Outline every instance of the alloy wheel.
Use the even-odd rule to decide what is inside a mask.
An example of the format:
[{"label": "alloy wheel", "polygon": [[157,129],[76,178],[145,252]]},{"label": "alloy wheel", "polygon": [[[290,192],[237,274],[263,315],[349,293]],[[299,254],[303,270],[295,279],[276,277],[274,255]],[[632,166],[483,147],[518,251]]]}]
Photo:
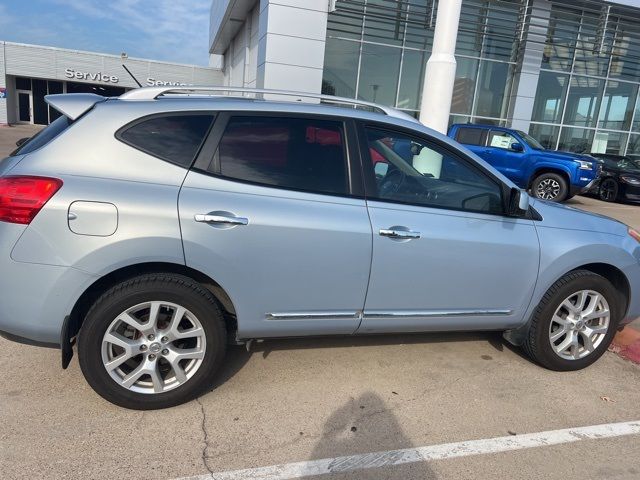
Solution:
[{"label": "alloy wheel", "polygon": [[607,301],[602,294],[592,290],[581,290],[567,297],[556,310],[552,318],[549,328],[549,338],[553,351],[563,359],[576,360],[583,358],[593,353],[603,341],[608,331],[610,323],[610,309]]},{"label": "alloy wheel", "polygon": [[159,301],[152,301],[139,304],[128,309],[116,317],[106,330],[102,342],[102,359],[104,367],[112,378],[122,387],[137,393],[153,394],[162,393],[174,389],[188,381],[199,369],[205,356],[206,346],[205,333],[198,318],[185,308],[175,303]]},{"label": "alloy wheel", "polygon": [[548,200],[552,200],[556,198],[559,194],[561,189],[559,182],[552,178],[547,178],[540,181],[537,186],[535,192],[537,197],[543,199]]},{"label": "alloy wheel", "polygon": [[600,195],[601,199],[607,201],[614,201],[617,194],[617,186],[614,180],[608,179],[601,184],[600,189]]}]

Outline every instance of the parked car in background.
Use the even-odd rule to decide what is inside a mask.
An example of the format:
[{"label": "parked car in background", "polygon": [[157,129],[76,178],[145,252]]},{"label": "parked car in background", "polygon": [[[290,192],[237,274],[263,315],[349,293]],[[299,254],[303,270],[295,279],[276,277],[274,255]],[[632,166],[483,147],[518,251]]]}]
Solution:
[{"label": "parked car in background", "polygon": [[535,139],[524,132],[497,126],[469,124],[455,124],[450,127],[448,135],[478,155],[520,187],[528,190],[536,197],[557,202],[562,202],[575,195],[589,190],[595,182],[600,170],[599,162],[589,155],[547,150]]},{"label": "parked car in background", "polygon": [[[309,94],[290,93],[291,103],[219,96],[224,87],[172,87],[140,88],[110,99],[88,94],[51,95],[45,100],[63,115],[0,164],[0,334],[12,340],[62,349],[63,367],[68,366],[76,339],[80,367],[88,383],[105,399],[127,408],[148,409],[168,407],[194,398],[210,389],[225,360],[227,343],[241,344],[264,338],[476,330],[501,331],[541,366],[562,371],[582,369],[597,360],[607,349],[617,329],[640,315],[640,234],[618,221],[531,198],[501,173],[451,139],[429,129],[400,111],[355,100],[319,96],[324,101],[343,103],[358,109],[294,101]],[[234,89],[240,91],[273,95],[273,91]]]},{"label": "parked car in background", "polygon": [[593,156],[599,159],[603,160],[603,168],[600,178],[592,188],[591,192],[597,194],[602,201],[613,202],[623,200],[640,201],[640,160],[632,158],[628,156],[594,153]]}]

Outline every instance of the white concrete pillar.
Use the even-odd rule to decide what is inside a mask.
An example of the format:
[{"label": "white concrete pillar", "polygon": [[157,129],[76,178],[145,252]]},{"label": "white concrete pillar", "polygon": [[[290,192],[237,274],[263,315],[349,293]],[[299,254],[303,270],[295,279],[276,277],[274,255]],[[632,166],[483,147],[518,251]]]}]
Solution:
[{"label": "white concrete pillar", "polygon": [[437,15],[432,53],[427,63],[423,86],[420,116],[420,121],[427,126],[445,134],[448,127],[456,70],[455,50],[461,10],[462,0],[441,0],[438,4]]}]

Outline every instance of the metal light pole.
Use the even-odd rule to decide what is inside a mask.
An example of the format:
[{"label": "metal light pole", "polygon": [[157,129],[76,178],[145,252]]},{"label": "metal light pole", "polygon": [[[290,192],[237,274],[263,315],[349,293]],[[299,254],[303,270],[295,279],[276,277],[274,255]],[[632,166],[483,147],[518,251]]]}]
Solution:
[{"label": "metal light pole", "polygon": [[438,4],[437,15],[432,53],[427,63],[423,86],[420,116],[420,121],[427,126],[446,134],[448,125],[454,87],[456,68],[455,51],[462,0],[440,0]]}]

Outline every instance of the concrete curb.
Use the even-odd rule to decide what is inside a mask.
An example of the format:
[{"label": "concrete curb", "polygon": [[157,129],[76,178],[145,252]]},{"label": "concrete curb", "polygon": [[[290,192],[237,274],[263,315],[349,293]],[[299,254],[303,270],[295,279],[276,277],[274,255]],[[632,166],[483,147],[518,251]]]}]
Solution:
[{"label": "concrete curb", "polygon": [[635,363],[640,364],[640,331],[632,327],[627,326],[615,336],[609,350],[617,354],[623,358],[627,359]]}]

